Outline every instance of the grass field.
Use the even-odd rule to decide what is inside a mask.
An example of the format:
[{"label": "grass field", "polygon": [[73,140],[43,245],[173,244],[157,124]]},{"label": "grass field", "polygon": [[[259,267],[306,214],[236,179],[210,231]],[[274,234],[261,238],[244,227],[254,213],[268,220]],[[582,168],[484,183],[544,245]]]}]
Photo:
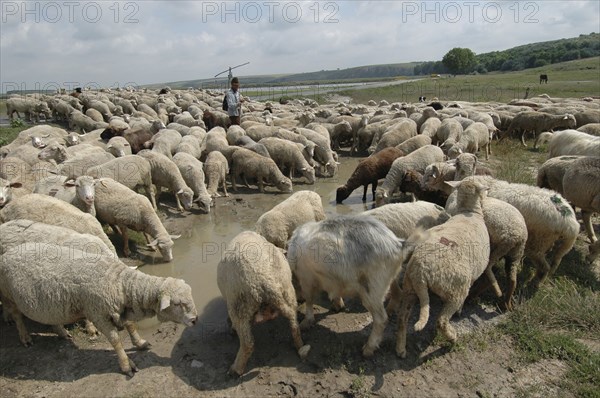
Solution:
[{"label": "grass field", "polygon": [[[529,86],[529,98],[544,93],[552,97],[571,97],[600,96],[600,57],[586,59],[572,61],[514,72],[437,78],[426,77],[420,81],[407,83],[400,85],[368,89],[355,90],[351,89],[338,91],[338,95],[349,96],[356,103],[365,103],[372,99],[379,101],[384,99],[390,102],[415,102],[422,94],[429,100],[435,97],[442,101],[503,102],[507,102],[515,98],[523,98]],[[539,75],[543,73],[547,73],[549,80],[548,84],[539,85]]]}]

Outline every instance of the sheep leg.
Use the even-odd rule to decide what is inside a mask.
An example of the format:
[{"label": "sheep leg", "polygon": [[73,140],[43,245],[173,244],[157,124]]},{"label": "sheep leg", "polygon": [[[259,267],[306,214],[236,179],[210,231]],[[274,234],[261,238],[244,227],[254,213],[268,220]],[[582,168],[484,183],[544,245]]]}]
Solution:
[{"label": "sheep leg", "polygon": [[[234,168],[231,178],[232,188],[234,192],[237,192],[237,186],[236,181],[240,173],[239,169],[237,168],[238,167]],[[225,186],[225,181],[224,184]]]},{"label": "sheep leg", "polygon": [[502,293],[496,278],[493,272],[493,265],[496,263],[491,261],[485,271],[485,273],[488,279],[492,286],[497,297],[502,297]]},{"label": "sheep leg", "polygon": [[287,303],[280,307],[281,314],[289,320],[292,337],[294,345],[301,359],[305,359],[310,349],[310,345],[305,346],[302,339],[299,325],[297,321],[296,314],[294,307],[289,305]]},{"label": "sheep leg", "polygon": [[378,347],[382,339],[384,330],[387,323],[387,316],[383,304],[383,300],[377,300],[372,293],[371,295],[365,296],[362,301],[365,308],[371,313],[373,320],[373,324],[371,333],[363,349],[363,356],[367,358],[372,357],[375,351]]},{"label": "sheep leg", "polygon": [[113,347],[117,355],[120,368],[122,372],[130,377],[133,377],[134,373],[139,370],[135,364],[127,355],[124,349],[118,333],[115,327],[106,321],[101,321],[95,320],[96,324],[101,332],[105,335]]},{"label": "sheep leg", "polygon": [[123,240],[123,251],[125,256],[128,257],[132,254],[131,253],[129,247],[129,243],[128,236],[127,227],[123,226],[120,226],[122,238]]},{"label": "sheep leg", "polygon": [[398,328],[396,344],[396,354],[401,358],[406,358],[406,341],[408,320],[412,309],[416,301],[417,297],[414,292],[412,285],[409,279],[405,277],[399,300],[400,304],[398,314]]},{"label": "sheep leg", "polygon": [[264,188],[263,181],[262,177],[259,176],[258,178],[258,182],[259,192],[264,193]]},{"label": "sheep leg", "polygon": [[31,336],[30,336],[24,323],[22,314],[19,310],[16,305],[12,300],[8,299],[3,295],[1,298],[3,306],[3,310],[7,312],[11,317],[14,321],[19,335],[19,339],[22,344],[26,347],[32,346],[33,342]]},{"label": "sheep leg", "polygon": [[525,142],[525,137],[526,131],[523,131],[522,135],[521,136],[521,142],[524,147],[528,147],[527,146]]},{"label": "sheep leg", "polygon": [[517,282],[518,261],[514,261],[516,260],[511,258],[506,258],[505,269],[505,274],[507,275],[508,279],[507,287],[505,292],[504,301],[504,305],[506,310],[511,311],[513,310],[512,301],[512,297],[516,288]]},{"label": "sheep leg", "polygon": [[145,340],[141,338],[137,330],[137,325],[133,322],[126,322],[125,326],[130,336],[132,342],[137,349],[142,350],[146,350],[150,348],[151,344]]},{"label": "sheep leg", "polygon": [[184,212],[184,209],[182,205],[178,195],[176,194],[175,193],[176,202],[178,211],[180,212]]},{"label": "sheep leg", "polygon": [[153,185],[149,185],[151,186],[144,186],[144,190],[147,196],[151,202],[154,210],[157,210],[156,194],[156,190]]},{"label": "sheep leg", "polygon": [[330,298],[334,311],[338,312],[342,311],[345,307],[345,304],[342,297],[340,296],[335,296],[337,297]]},{"label": "sheep leg", "polygon": [[99,333],[97,329],[92,322],[87,319],[84,320],[85,326],[85,330],[88,335],[95,336],[99,334]]},{"label": "sheep leg", "polygon": [[226,197],[230,196],[229,195],[227,191],[226,182],[226,178],[223,178],[222,181],[222,185],[224,193],[224,196]]},{"label": "sheep leg", "polygon": [[378,180],[374,180],[376,181],[372,182],[372,199],[374,202],[375,198],[375,195],[378,184]]},{"label": "sheep leg", "polygon": [[315,293],[315,289],[311,286],[310,290],[303,287],[308,285],[301,283],[302,290],[302,294],[305,298],[305,317],[300,324],[301,330],[307,330],[313,325],[315,321],[314,316],[313,305]]},{"label": "sheep leg", "polygon": [[585,229],[586,233],[592,244],[596,242],[597,240],[592,224],[591,219],[592,212],[587,211],[582,209],[581,211],[583,222]]},{"label": "sheep leg", "polygon": [[400,298],[402,294],[401,290],[396,279],[394,279],[391,284],[390,289],[391,297],[386,307],[386,312],[388,317],[393,315],[394,313],[398,311],[400,304]]},{"label": "sheep leg", "polygon": [[552,262],[550,274],[552,275],[556,270],[560,264],[562,259],[572,248],[575,243],[577,237],[576,235],[569,239],[565,238],[560,242],[558,247],[554,249]]},{"label": "sheep leg", "polygon": [[53,325],[52,327],[59,337],[64,338],[62,339],[68,340],[72,339],[72,335],[65,329],[63,325]]},{"label": "sheep leg", "polygon": [[229,374],[241,376],[244,372],[248,360],[254,349],[254,339],[251,330],[251,322],[248,320],[241,320],[236,317],[231,317],[233,326],[237,332],[240,342],[240,346],[234,362],[230,368]]},{"label": "sheep leg", "polygon": [[420,305],[420,311],[419,320],[415,323],[414,327],[415,331],[421,331],[425,326],[429,318],[429,311],[430,309],[428,288],[426,284],[422,282],[413,283],[413,288],[415,292],[418,297]]},{"label": "sheep leg", "polygon": [[468,294],[468,289],[466,289],[457,297],[451,297],[443,306],[437,321],[437,327],[451,343],[455,343],[457,338],[456,332],[454,327],[449,323],[450,319],[455,313],[461,309],[464,302]]}]

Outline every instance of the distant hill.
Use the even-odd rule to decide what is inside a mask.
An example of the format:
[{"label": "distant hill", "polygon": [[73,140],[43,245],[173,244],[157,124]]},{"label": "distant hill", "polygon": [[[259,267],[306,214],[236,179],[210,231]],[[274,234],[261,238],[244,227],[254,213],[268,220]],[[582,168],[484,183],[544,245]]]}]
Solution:
[{"label": "distant hill", "polygon": [[[550,41],[533,43],[512,48],[506,50],[489,52],[476,55],[478,63],[474,70],[480,73],[484,73],[496,71],[515,71],[568,61],[600,56],[600,33],[593,33],[586,35],[582,34],[577,37]],[[427,75],[433,73],[448,73],[441,61],[431,61],[422,63],[416,66],[414,71],[414,75]]]},{"label": "distant hill", "polygon": [[[243,81],[244,88],[248,88],[264,85],[276,85],[309,84],[321,82],[336,83],[345,82],[389,79],[404,76],[411,76],[418,62],[411,62],[409,63],[371,65],[335,70],[324,70],[316,72],[293,74],[272,75],[240,76]],[[148,88],[155,89],[168,86],[174,89],[184,89],[190,87],[203,87],[210,88],[215,86],[219,88],[224,84],[224,80],[222,79],[202,79],[162,83],[141,86]]]}]

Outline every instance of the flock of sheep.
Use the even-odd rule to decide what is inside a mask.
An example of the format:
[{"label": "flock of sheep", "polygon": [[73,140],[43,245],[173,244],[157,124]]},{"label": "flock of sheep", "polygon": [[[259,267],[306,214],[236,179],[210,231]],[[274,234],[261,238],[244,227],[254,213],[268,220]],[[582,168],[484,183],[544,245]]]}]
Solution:
[{"label": "flock of sheep", "polygon": [[[145,350],[150,345],[138,335],[135,322],[150,317],[193,325],[198,317],[189,285],[179,279],[148,276],[123,264],[104,230],[109,227],[123,239],[123,255],[130,256],[128,229],[144,233],[149,247],[159,251],[164,261],[172,261],[173,239],[158,217],[164,191],[170,192],[179,211],[196,209],[208,214],[221,193],[228,197],[227,183],[235,193],[239,183],[254,184],[260,192],[293,192],[294,181],[303,180],[308,185],[337,174],[339,148],[348,147],[350,154],[364,156],[347,182],[336,190],[336,203],[341,203],[360,187],[364,187],[362,201],[367,201],[369,184],[376,207],[357,215],[326,219],[320,195],[308,190],[298,191],[258,218],[254,231],[243,231],[229,243],[217,268],[217,284],[227,303],[229,319],[240,340],[240,349],[230,371],[241,376],[254,347],[251,325],[282,315],[289,319],[294,344],[301,359],[310,353],[299,332],[314,324],[313,303],[320,291],[326,291],[335,308],[344,308],[343,297],[358,296],[373,318],[372,330],[362,354],[371,357],[380,344],[388,317],[397,311],[399,320],[396,353],[405,358],[407,323],[413,303],[420,301],[420,315],[414,331],[423,330],[429,318],[429,290],[445,302],[437,321],[438,328],[451,342],[458,338],[449,318],[462,308],[466,298],[491,285],[503,308],[511,310],[518,266],[526,256],[537,268],[535,283],[542,283],[573,247],[580,229],[574,209],[580,207],[590,243],[588,261],[600,256],[600,248],[590,216],[600,210],[600,100],[592,98],[562,99],[545,96],[503,104],[455,102],[423,104],[379,103],[351,106],[344,104],[320,105],[310,100],[297,100],[285,105],[246,101],[241,126],[230,126],[228,116],[220,111],[222,94],[201,90],[148,92],[128,90],[103,90],[81,94],[9,98],[7,104],[9,117],[16,112],[38,122],[40,116],[67,124],[70,131],[48,125],[38,125],[20,132],[16,140],[0,149],[0,295],[5,320],[13,319],[24,346],[32,343],[22,317],[54,326],[59,336],[70,337],[63,325],[85,318],[87,332],[105,334],[117,353],[121,371],[131,376],[138,369],[125,352],[117,331],[126,328],[135,347]],[[548,142],[549,160],[538,170],[538,187],[495,180],[493,170],[481,165],[475,153],[490,157],[495,141],[516,134],[537,136],[536,145]],[[492,268],[504,258],[508,285],[501,290]],[[398,193],[411,193],[414,202],[392,204]],[[299,325],[297,313],[299,298],[305,299],[305,317]],[[484,281],[475,288],[474,282],[483,276]]]}]

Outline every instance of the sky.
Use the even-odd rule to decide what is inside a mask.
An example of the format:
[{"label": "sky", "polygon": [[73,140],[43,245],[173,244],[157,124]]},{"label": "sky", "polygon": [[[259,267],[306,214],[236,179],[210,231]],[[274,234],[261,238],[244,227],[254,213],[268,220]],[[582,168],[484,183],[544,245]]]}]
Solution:
[{"label": "sky", "polygon": [[573,37],[600,31],[600,4],[597,0],[583,1],[540,0],[536,1],[363,1],[359,0],[345,1],[92,1],[0,1],[0,92],[17,89],[37,90],[45,88],[88,86],[97,87],[113,87],[210,78],[229,67],[249,62],[233,72],[238,75],[284,74],[346,68],[364,65],[439,60],[453,47],[466,47],[478,53],[501,50],[528,43]]}]

